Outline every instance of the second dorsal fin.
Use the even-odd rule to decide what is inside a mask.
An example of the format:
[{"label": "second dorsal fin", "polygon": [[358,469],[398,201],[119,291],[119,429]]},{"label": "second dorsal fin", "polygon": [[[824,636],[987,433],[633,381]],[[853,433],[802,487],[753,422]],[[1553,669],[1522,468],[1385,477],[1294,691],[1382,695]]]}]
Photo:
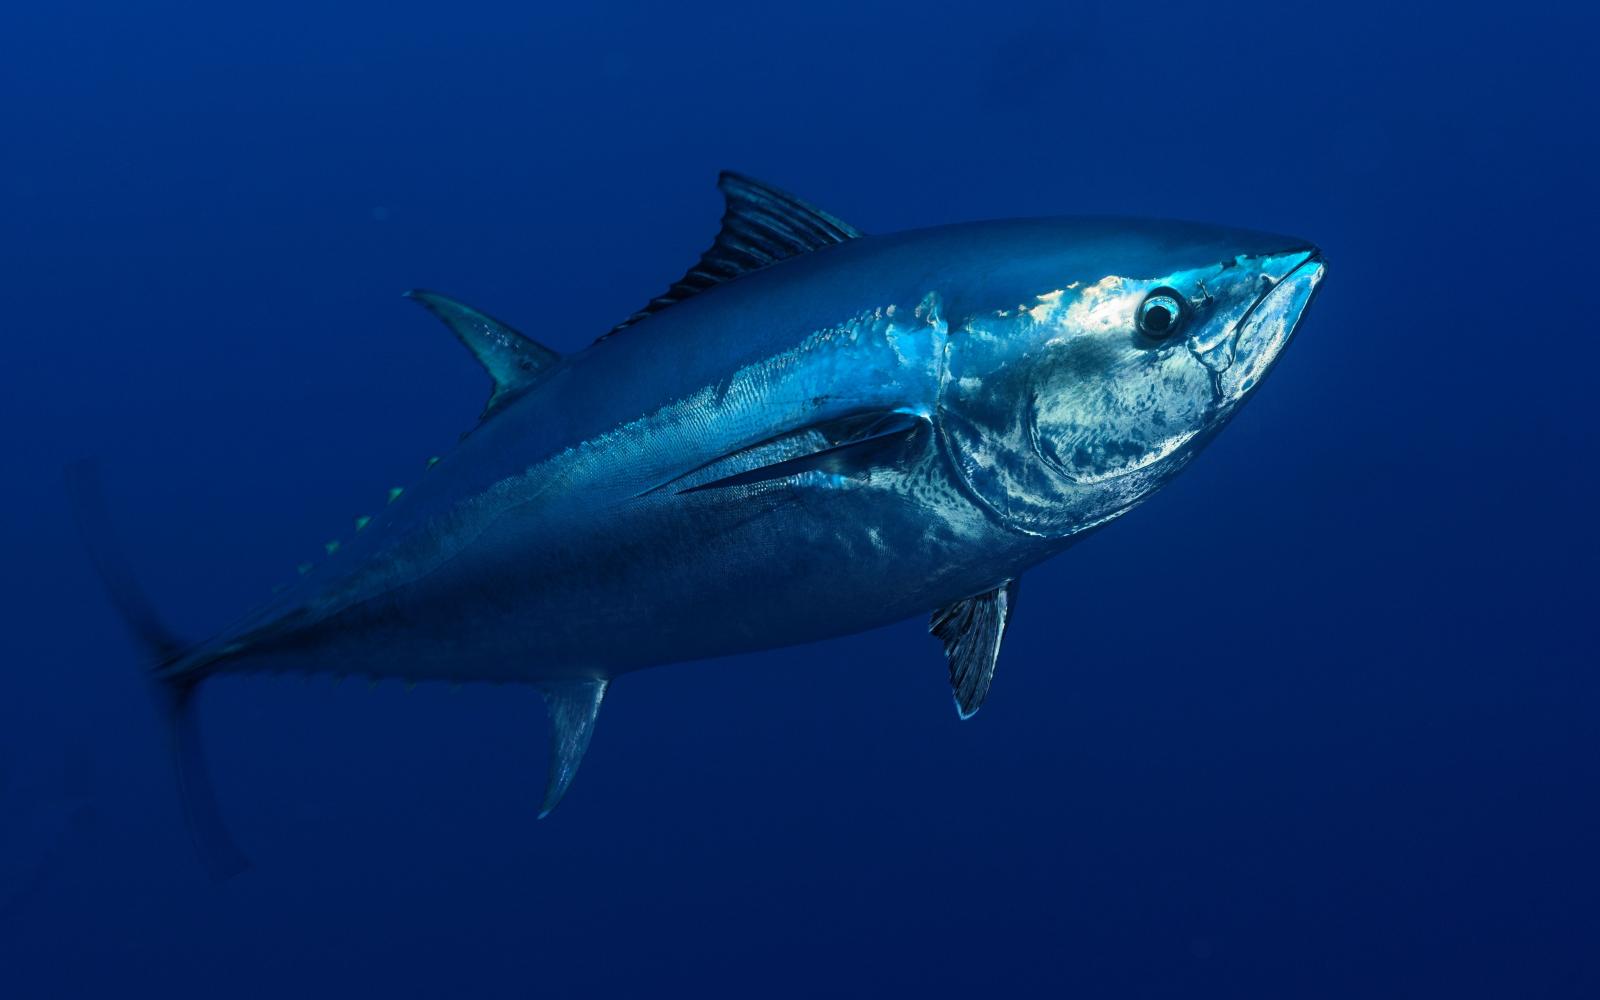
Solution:
[{"label": "second dorsal fin", "polygon": [[492,392],[482,415],[488,416],[560,359],[558,354],[518,332],[506,324],[464,304],[437,293],[424,290],[410,290],[404,296],[416,301],[441,320],[485,368],[494,383]]},{"label": "second dorsal fin", "polygon": [[608,336],[666,308],[725,281],[806,252],[860,237],[862,233],[850,224],[787,193],[740,174],[724,171],[719,176],[718,186],[726,201],[721,228],[712,246],[705,251],[697,264],[661,295],[612,329]]}]

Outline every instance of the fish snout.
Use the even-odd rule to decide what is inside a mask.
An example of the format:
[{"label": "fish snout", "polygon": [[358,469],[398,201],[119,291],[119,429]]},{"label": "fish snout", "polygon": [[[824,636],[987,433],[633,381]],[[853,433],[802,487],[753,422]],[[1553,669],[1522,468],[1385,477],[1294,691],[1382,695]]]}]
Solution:
[{"label": "fish snout", "polygon": [[1287,344],[1298,327],[1325,274],[1325,261],[1320,249],[1312,248],[1278,256],[1264,262],[1259,277],[1266,289],[1238,322],[1232,342],[1231,361],[1219,374],[1219,387],[1227,400],[1238,400],[1255,388]]}]

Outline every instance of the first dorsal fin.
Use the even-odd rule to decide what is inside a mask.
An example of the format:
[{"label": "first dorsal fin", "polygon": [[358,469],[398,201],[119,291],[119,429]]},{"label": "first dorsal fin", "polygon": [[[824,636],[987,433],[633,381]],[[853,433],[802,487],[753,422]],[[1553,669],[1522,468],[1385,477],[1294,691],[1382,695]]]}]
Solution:
[{"label": "first dorsal fin", "polygon": [[930,620],[930,631],[942,641],[946,652],[953,695],[960,717],[965,720],[976,714],[986,697],[992,682],[1003,636],[1013,609],[1018,591],[1018,581],[1013,579],[988,592],[955,602],[935,612]]},{"label": "first dorsal fin", "polygon": [[726,201],[721,228],[712,246],[706,250],[697,264],[663,294],[611,330],[609,335],[722,282],[806,252],[860,237],[862,233],[850,224],[787,193],[740,174],[724,171],[719,176],[718,186]]},{"label": "first dorsal fin", "polygon": [[596,678],[545,683],[540,688],[546,700],[551,726],[550,755],[547,785],[539,815],[542,819],[555,808],[571,784],[590,742],[594,726],[608,683],[605,679]]},{"label": "first dorsal fin", "polygon": [[444,322],[489,373],[494,385],[482,416],[487,416],[561,359],[558,354],[520,333],[508,325],[464,304],[437,293],[424,290],[413,290],[405,293],[406,297],[415,300]]}]

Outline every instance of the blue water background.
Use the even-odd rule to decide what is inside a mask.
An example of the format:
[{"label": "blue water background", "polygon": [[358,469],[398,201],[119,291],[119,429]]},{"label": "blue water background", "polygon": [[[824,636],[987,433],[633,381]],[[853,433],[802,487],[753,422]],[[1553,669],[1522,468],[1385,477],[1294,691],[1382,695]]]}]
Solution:
[{"label": "blue water background", "polygon": [[[1600,996],[1600,677],[1596,676],[1595,17],[1574,5],[882,4],[702,5],[66,3],[0,10],[0,550],[4,553],[0,759],[0,996],[330,996]],[[872,232],[988,217],[1095,212],[1184,217],[1306,235],[1328,251],[1330,275],[1298,339],[1252,404],[1180,480],[1113,528],[1028,575],[992,698],[975,721],[956,721],[938,648],[917,620],[836,642],[633,674],[615,686],[581,777],[553,819],[534,822],[545,768],[543,707],[533,690],[226,679],[205,691],[203,724],[224,807],[255,869],[214,886],[192,859],[133,648],[99,594],[65,511],[59,471],[70,458],[98,456],[130,555],[175,628],[199,637],[262,597],[469,427],[487,392],[482,372],[436,322],[397,296],[419,284],[460,295],[560,350],[577,350],[675,279],[714,234],[720,167],[768,178]]]}]

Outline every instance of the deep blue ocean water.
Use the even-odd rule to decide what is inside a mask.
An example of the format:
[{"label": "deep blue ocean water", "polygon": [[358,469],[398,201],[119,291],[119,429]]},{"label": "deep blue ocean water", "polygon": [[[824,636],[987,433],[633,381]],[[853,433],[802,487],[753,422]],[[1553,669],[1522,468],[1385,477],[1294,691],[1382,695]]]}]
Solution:
[{"label": "deep blue ocean water", "polygon": [[[1600,996],[1600,678],[1596,675],[1595,17],[1538,5],[981,4],[629,5],[136,5],[68,2],[0,9],[0,427],[4,693],[0,697],[0,996],[932,996]],[[462,296],[560,350],[577,350],[675,279],[715,233],[720,167],[766,178],[873,232],[989,217],[1087,212],[1183,217],[1305,235],[1327,250],[1330,275],[1300,334],[1254,402],[1176,483],[1109,530],[1028,575],[992,696],[975,721],[957,722],[938,648],[920,620],[825,644],[631,674],[615,686],[581,777],[554,818],[534,821],[545,768],[545,712],[533,690],[226,679],[204,692],[206,741],[225,810],[255,868],[213,885],[191,855],[134,649],[99,593],[65,509],[61,467],[97,456],[129,554],[173,625],[200,636],[255,602],[473,423],[487,385],[466,352],[398,292],[420,284]]]}]

